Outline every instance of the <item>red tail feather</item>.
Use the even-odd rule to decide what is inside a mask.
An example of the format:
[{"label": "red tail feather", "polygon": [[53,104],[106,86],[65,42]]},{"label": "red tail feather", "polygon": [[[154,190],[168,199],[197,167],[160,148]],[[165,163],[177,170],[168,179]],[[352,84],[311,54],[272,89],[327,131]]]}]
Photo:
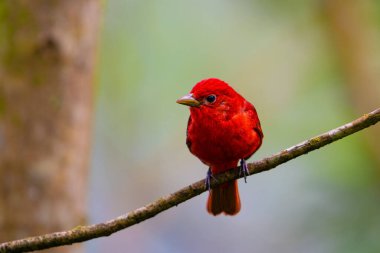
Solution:
[{"label": "red tail feather", "polygon": [[241,207],[240,199],[238,189],[238,184],[236,180],[232,181],[234,182],[230,182],[217,187],[217,188],[212,189],[209,195],[207,203],[207,210],[210,214],[215,215],[219,215],[220,213],[224,213],[227,215],[236,215],[240,211]]}]

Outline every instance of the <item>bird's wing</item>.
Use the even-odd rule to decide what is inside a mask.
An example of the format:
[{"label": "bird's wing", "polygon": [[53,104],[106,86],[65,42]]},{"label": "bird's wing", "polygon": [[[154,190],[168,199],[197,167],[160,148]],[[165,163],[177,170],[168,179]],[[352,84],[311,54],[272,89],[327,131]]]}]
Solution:
[{"label": "bird's wing", "polygon": [[189,127],[192,122],[192,119],[190,115],[189,117],[187,126],[186,135],[186,144],[188,148],[190,151],[191,153],[191,147],[192,143],[189,137],[188,130],[189,132]]},{"label": "bird's wing", "polygon": [[[263,133],[259,119],[255,108],[252,104],[247,101],[245,101],[245,106],[244,110],[248,115],[252,121],[253,122],[253,126],[252,130],[257,134],[259,140],[259,144],[256,150],[259,149],[262,143],[262,140],[264,136]],[[247,157],[244,159],[247,159],[252,156],[254,152]]]},{"label": "bird's wing", "polygon": [[249,116],[254,123],[253,130],[258,134],[261,139],[264,137],[261,126],[260,121],[257,114],[255,107],[250,103],[246,101],[244,110]]}]

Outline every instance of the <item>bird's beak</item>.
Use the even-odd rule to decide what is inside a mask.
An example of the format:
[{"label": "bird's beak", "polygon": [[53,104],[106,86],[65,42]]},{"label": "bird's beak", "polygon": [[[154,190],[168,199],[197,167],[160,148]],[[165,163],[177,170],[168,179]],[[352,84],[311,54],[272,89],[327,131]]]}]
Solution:
[{"label": "bird's beak", "polygon": [[175,101],[179,104],[181,104],[193,107],[199,107],[201,104],[201,102],[195,99],[191,93],[189,94],[188,94],[179,99],[178,99]]}]

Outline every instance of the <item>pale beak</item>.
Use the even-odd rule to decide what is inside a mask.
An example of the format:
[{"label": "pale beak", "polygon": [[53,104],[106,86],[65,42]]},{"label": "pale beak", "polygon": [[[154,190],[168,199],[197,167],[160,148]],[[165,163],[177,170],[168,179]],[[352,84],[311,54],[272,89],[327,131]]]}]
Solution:
[{"label": "pale beak", "polygon": [[201,102],[195,99],[191,93],[189,94],[188,94],[179,99],[178,99],[175,101],[179,104],[181,104],[193,107],[199,107],[201,104]]}]

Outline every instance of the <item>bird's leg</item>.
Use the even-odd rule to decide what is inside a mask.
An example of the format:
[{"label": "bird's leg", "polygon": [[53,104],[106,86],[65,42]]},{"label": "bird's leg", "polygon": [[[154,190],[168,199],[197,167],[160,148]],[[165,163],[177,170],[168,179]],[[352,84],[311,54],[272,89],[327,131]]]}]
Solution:
[{"label": "bird's leg", "polygon": [[248,167],[246,163],[245,159],[241,159],[240,162],[239,176],[242,175],[244,176],[244,180],[246,184],[247,183],[247,179],[246,181],[247,176],[249,176],[249,172]]},{"label": "bird's leg", "polygon": [[211,189],[211,178],[213,178],[216,182],[217,180],[213,175],[211,169],[211,167],[209,167],[205,180],[205,186],[208,191],[212,190]]}]

